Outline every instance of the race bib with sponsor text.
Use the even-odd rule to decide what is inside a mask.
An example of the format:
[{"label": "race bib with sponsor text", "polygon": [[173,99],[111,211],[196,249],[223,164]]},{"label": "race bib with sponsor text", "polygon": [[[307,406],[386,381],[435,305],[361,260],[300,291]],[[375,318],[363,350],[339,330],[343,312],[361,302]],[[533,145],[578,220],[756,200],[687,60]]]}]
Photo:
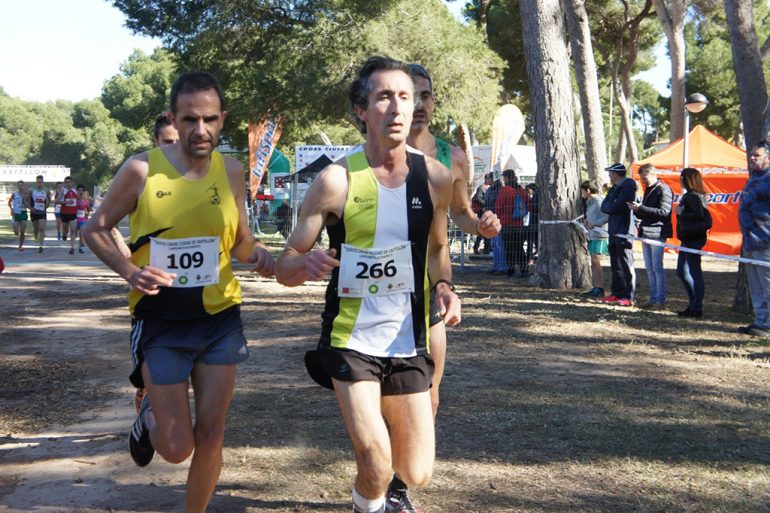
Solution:
[{"label": "race bib with sponsor text", "polygon": [[219,260],[220,244],[219,237],[200,237],[198,238],[168,239],[151,238],[150,247],[150,265],[177,275],[172,287],[186,288],[217,284],[219,280]]},{"label": "race bib with sponsor text", "polygon": [[342,243],[339,275],[338,292],[339,297],[352,297],[357,298],[382,296],[400,293],[409,293],[415,291],[414,277],[411,252],[411,243],[408,242],[385,248],[367,249],[359,248]]}]

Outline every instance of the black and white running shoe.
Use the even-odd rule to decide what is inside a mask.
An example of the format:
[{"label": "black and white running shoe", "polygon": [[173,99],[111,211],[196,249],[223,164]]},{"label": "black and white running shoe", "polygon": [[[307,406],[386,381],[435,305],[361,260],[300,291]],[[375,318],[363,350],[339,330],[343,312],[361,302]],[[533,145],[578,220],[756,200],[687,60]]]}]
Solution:
[{"label": "black and white running shoe", "polygon": [[149,430],[146,425],[145,416],[150,409],[149,397],[145,394],[142,400],[139,413],[135,421],[129,434],[129,448],[131,456],[137,466],[143,467],[149,464],[153,458],[155,452],[150,440],[149,434]]},{"label": "black and white running shoe", "polygon": [[415,506],[410,498],[406,489],[389,488],[386,495],[385,512],[388,513],[424,513],[422,509]]}]

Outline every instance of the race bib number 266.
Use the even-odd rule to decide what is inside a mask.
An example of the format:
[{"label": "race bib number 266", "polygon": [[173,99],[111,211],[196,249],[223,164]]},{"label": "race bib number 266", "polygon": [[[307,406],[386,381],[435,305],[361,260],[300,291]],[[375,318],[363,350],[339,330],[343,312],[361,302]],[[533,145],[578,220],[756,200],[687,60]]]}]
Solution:
[{"label": "race bib number 266", "polygon": [[176,278],[172,286],[181,288],[196,287],[215,284],[219,283],[219,256],[220,246],[219,237],[204,237],[200,238],[166,239],[152,238],[150,244],[150,264],[169,273],[176,273]]},{"label": "race bib number 266", "polygon": [[341,254],[339,275],[338,296],[343,297],[364,297],[381,296],[399,293],[414,292],[415,288],[411,255],[410,242],[386,248],[365,249],[343,244]]}]

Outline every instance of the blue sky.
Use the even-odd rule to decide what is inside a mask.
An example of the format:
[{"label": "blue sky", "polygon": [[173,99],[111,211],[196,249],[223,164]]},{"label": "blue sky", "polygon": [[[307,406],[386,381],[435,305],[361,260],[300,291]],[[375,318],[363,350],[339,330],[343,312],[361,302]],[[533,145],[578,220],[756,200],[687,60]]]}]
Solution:
[{"label": "blue sky", "polygon": [[118,72],[120,66],[137,47],[150,54],[161,42],[148,38],[135,36],[123,26],[125,18],[121,12],[105,0],[0,0],[0,20],[4,21],[0,34],[0,85],[10,96],[35,101],[62,99],[76,101],[100,96],[103,83]]},{"label": "blue sky", "polygon": [[[161,41],[133,35],[124,25],[126,17],[107,0],[0,0],[0,20],[4,21],[0,36],[0,85],[9,95],[27,100],[42,101],[61,99],[76,101],[100,96],[103,82],[119,72],[120,66],[137,47],[149,54]],[[663,49],[658,53],[659,67],[643,75],[664,95],[668,95],[666,85],[668,60]],[[465,1],[457,0],[446,4],[458,18]]]}]

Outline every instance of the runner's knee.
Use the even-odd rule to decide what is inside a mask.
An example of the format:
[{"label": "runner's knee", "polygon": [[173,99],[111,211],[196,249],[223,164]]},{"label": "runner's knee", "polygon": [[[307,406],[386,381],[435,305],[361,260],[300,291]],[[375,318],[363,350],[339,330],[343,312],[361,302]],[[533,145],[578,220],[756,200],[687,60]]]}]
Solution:
[{"label": "runner's knee", "polygon": [[432,476],[432,465],[425,465],[423,466],[404,469],[397,469],[398,477],[410,487],[414,488],[426,486]]},{"label": "runner's knee", "polygon": [[195,447],[192,438],[171,436],[166,438],[163,443],[157,444],[156,451],[168,462],[174,464],[182,463],[184,461],[191,455]]},{"label": "runner's knee", "polygon": [[195,443],[195,452],[218,453],[222,450],[224,435],[224,422],[197,422],[194,429]]}]

